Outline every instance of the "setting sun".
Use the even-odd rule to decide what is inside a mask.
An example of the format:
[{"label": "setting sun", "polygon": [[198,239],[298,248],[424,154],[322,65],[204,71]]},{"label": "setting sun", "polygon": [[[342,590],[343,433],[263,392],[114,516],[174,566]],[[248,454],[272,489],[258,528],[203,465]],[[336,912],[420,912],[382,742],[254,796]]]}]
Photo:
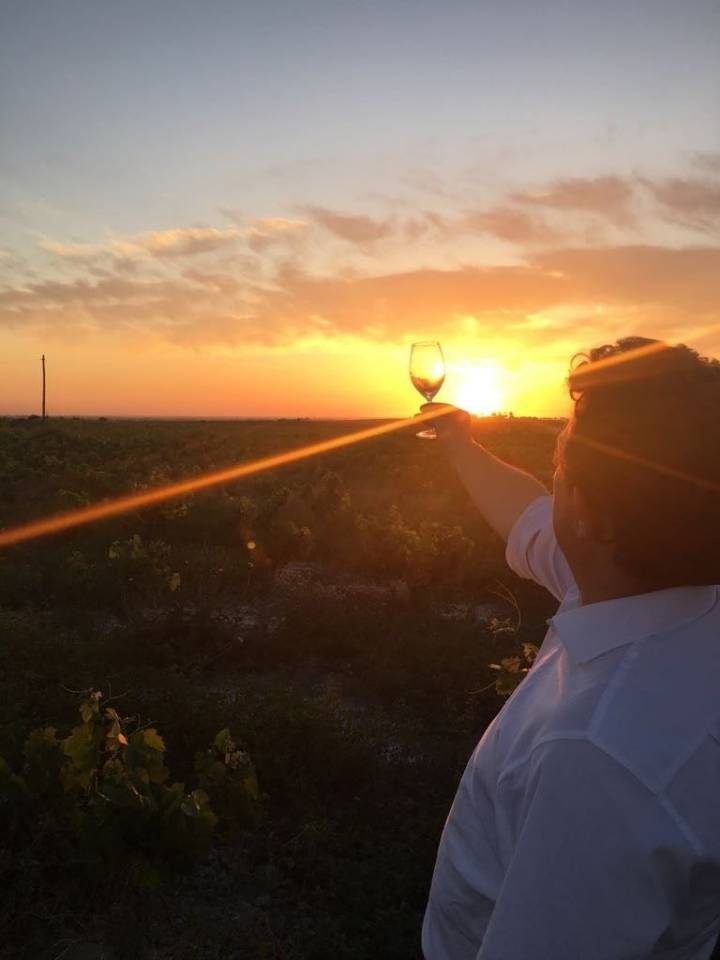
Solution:
[{"label": "setting sun", "polygon": [[500,410],[503,402],[503,393],[498,382],[499,378],[499,372],[497,368],[492,366],[475,365],[457,369],[458,383],[455,393],[455,401],[456,405],[476,415],[486,415]]}]

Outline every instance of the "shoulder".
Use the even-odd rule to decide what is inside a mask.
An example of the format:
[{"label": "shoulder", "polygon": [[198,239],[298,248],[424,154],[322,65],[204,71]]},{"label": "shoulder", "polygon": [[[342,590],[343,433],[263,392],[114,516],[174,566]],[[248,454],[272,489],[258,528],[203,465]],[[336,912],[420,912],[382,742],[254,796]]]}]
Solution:
[{"label": "shoulder", "polygon": [[[700,766],[694,773],[694,788],[684,777],[668,791],[660,789],[602,746],[585,736],[544,739],[538,742],[522,763],[516,763],[501,774],[498,786],[500,805],[512,810],[513,830],[519,831],[528,818],[548,829],[561,829],[570,834],[593,827],[595,839],[583,834],[589,842],[604,842],[603,838],[612,835],[634,837],[633,846],[648,852],[668,845],[695,858],[718,850],[717,829],[720,825],[720,811],[715,800],[720,783],[720,743],[712,739],[712,758],[705,749],[697,755]],[[710,818],[714,830],[702,826]]]},{"label": "shoulder", "polygon": [[[717,754],[720,712],[717,693],[717,678],[720,667],[720,629],[714,616],[711,621],[690,624],[668,635],[652,635],[633,644],[612,676],[592,715],[589,727],[590,738],[609,755],[633,771],[636,776],[658,793],[667,791],[676,780],[684,777],[685,769],[697,752]],[[720,763],[707,787],[716,793],[720,788]]]},{"label": "shoulder", "polygon": [[502,802],[514,810],[514,829],[519,832],[527,821],[570,833],[579,831],[588,839],[586,832],[590,828],[596,832],[596,840],[602,843],[602,835],[627,832],[628,838],[641,835],[651,849],[671,835],[684,846],[688,838],[665,797],[649,787],[627,766],[591,740],[584,737],[572,738],[563,737],[543,740],[537,743],[525,761],[503,772],[498,787]]},{"label": "shoulder", "polygon": [[575,734],[564,732],[559,734],[551,733],[537,738],[525,756],[509,765],[500,772],[499,783],[522,780],[526,784],[537,781],[541,778],[552,781],[553,790],[587,783],[589,777],[605,781],[620,778],[633,777],[632,771],[596,742],[585,731]]},{"label": "shoulder", "polygon": [[541,495],[530,502],[516,520],[508,536],[505,554],[506,561],[511,569],[522,578],[535,580],[560,600],[575,583],[566,559],[557,542],[553,526],[553,498],[549,495]]}]

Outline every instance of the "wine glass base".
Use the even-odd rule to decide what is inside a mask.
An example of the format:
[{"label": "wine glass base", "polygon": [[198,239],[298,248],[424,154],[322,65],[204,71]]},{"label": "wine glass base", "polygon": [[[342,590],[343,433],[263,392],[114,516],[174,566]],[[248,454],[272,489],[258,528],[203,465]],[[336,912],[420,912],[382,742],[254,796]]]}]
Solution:
[{"label": "wine glass base", "polygon": [[428,440],[437,440],[437,434],[434,428],[425,430],[421,431],[416,434],[417,438]]}]

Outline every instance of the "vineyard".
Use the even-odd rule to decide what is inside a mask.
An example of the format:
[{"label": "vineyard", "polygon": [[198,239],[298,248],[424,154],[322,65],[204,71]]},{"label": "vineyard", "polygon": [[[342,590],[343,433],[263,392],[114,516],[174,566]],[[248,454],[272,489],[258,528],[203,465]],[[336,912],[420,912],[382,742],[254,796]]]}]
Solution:
[{"label": "vineyard", "polygon": [[[477,514],[437,444],[418,441],[412,428],[179,499],[0,550],[0,956],[38,960],[124,959],[414,960],[439,835],[462,770],[478,738],[531,663],[554,603],[543,590],[514,576],[504,564],[504,545]],[[367,424],[331,422],[164,422],[0,420],[0,529],[362,429]],[[548,482],[558,422],[497,417],[476,421],[475,434],[490,450]]]}]

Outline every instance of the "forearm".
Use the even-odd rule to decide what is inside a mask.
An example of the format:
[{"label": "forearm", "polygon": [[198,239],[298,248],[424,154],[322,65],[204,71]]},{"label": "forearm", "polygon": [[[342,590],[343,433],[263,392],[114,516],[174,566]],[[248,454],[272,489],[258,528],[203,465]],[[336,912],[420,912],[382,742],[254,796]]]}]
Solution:
[{"label": "forearm", "polygon": [[472,499],[491,527],[506,541],[515,522],[527,506],[539,496],[548,495],[548,490],[535,478],[528,473],[504,462],[474,441],[456,446],[451,452],[451,460],[462,482],[468,491]]}]

